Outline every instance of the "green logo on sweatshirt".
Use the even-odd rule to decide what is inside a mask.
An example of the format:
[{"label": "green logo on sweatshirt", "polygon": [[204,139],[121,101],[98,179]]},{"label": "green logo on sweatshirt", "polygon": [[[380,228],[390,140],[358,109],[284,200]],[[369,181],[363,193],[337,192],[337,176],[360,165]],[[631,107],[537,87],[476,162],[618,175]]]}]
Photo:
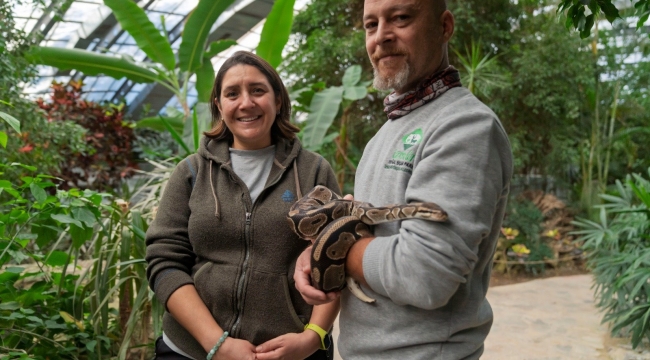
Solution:
[{"label": "green logo on sweatshirt", "polygon": [[402,137],[403,149],[396,150],[393,154],[392,158],[388,160],[384,167],[386,169],[396,170],[405,172],[411,174],[413,167],[413,161],[415,157],[415,152],[413,147],[421,142],[423,137],[422,130],[419,128],[407,134]]},{"label": "green logo on sweatshirt", "polygon": [[419,128],[404,136],[402,140],[403,140],[404,150],[407,150],[413,146],[416,145],[421,142],[422,138],[422,130]]}]

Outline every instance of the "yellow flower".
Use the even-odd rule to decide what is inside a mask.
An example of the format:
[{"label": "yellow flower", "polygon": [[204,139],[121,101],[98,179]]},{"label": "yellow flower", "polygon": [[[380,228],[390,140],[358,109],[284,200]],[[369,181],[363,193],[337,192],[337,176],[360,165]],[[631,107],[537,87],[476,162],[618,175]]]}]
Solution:
[{"label": "yellow flower", "polygon": [[513,240],[514,239],[519,235],[519,231],[517,229],[507,228],[502,228],[501,231],[504,236],[509,240]]},{"label": "yellow flower", "polygon": [[555,229],[547,231],[544,235],[547,237],[552,238],[559,240],[560,236],[558,229]]},{"label": "yellow flower", "polygon": [[521,244],[516,244],[512,246],[512,249],[515,253],[520,254],[529,254],[530,252],[530,251],[525,245]]}]

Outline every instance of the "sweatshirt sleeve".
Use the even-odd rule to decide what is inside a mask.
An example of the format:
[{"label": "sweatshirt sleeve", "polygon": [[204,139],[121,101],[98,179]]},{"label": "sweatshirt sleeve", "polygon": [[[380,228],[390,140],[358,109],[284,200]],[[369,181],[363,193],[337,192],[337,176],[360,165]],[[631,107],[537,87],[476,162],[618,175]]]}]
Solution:
[{"label": "sweatshirt sleeve", "polygon": [[183,160],[173,172],[163,193],[155,219],[146,234],[146,246],[147,276],[150,288],[154,291],[159,301],[166,307],[166,303],[172,293],[182,286],[188,284],[193,284],[190,271],[195,263],[195,255],[188,236],[188,223],[190,214],[189,201],[192,189],[192,175],[187,160]]},{"label": "sweatshirt sleeve", "polygon": [[386,237],[378,237],[369,244],[363,256],[363,267],[366,280],[373,290],[400,305],[410,305],[425,309],[435,309],[445,305],[472,271],[478,260],[491,255],[479,253],[480,245],[490,234],[497,211],[497,204],[508,192],[510,151],[507,138],[496,118],[488,111],[480,111],[456,117],[435,129],[428,138],[424,138],[421,158],[414,168],[406,189],[406,202],[435,202],[448,212],[449,220],[446,224],[420,220],[403,220],[398,234]]}]

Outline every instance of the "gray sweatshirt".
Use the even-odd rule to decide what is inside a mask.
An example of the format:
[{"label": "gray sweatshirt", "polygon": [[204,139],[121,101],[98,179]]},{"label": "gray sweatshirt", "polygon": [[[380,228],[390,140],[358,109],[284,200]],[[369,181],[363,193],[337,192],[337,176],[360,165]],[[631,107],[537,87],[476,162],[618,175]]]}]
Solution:
[{"label": "gray sweatshirt", "polygon": [[496,115],[465,88],[453,88],[435,100],[396,120],[389,120],[367,145],[357,171],[355,186],[355,200],[369,202],[378,206],[396,203],[435,202],[449,213],[449,222],[440,224],[421,220],[409,220],[375,226],[376,239],[367,247],[363,260],[364,276],[372,289],[363,288],[368,295],[377,299],[376,304],[365,304],[344,290],[340,318],[339,350],[344,359],[478,359],[483,352],[483,344],[492,324],[493,316],[491,308],[485,297],[488,288],[493,256],[506,204],[512,172],[512,157],[508,138]]}]

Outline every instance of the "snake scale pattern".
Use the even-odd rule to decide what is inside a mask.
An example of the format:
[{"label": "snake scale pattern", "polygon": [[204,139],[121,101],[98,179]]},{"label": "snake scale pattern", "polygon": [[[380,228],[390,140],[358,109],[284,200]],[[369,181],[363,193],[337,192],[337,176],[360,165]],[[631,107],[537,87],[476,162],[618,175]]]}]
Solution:
[{"label": "snake scale pattern", "polygon": [[372,236],[372,226],[381,223],[406,219],[421,219],[439,222],[446,222],[449,216],[441,207],[433,203],[414,203],[403,205],[391,205],[380,207],[375,207],[368,203],[343,199],[326,187],[318,185],[292,206],[288,215],[288,220],[293,231],[300,237],[313,243],[311,258],[312,285],[316,288],[325,292],[342,290],[347,285],[353,294],[363,301],[371,303],[373,299],[364,294],[359,286],[352,278],[346,277],[345,272],[345,263],[348,252],[354,243],[361,238]]}]

